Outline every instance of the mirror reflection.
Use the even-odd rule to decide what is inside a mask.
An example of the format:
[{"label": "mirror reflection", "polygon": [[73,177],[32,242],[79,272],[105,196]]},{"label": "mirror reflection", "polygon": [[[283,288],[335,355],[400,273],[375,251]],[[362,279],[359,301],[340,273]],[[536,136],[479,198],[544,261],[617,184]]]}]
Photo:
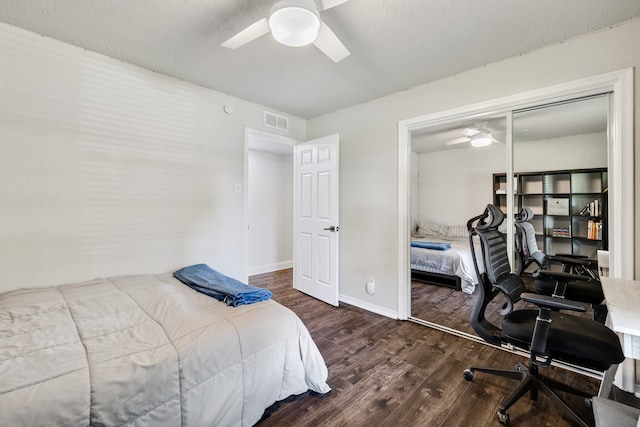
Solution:
[{"label": "mirror reflection", "polygon": [[[607,187],[607,96],[602,96],[513,112],[513,141],[514,197],[508,198],[506,182],[506,116],[474,118],[415,131],[411,135],[411,201],[412,245],[410,258],[412,275],[411,294],[411,317],[474,335],[469,322],[469,316],[475,300],[476,273],[473,264],[466,226],[467,219],[481,213],[488,203],[493,203],[506,213],[509,199],[514,203],[514,214],[524,207],[530,208],[537,246],[548,255],[577,254],[596,260],[598,250],[607,249],[606,199]],[[533,262],[524,268],[521,258],[514,252],[514,269],[521,269],[526,282],[537,266]],[[503,226],[505,234],[515,237],[515,232]],[[499,300],[492,309],[497,313],[501,306]]]}]

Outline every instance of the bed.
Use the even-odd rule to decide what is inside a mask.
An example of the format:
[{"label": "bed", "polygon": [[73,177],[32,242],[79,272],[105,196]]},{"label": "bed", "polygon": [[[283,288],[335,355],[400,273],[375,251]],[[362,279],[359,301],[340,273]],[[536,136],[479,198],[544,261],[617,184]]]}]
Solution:
[{"label": "bed", "polygon": [[97,425],[114,426],[251,426],[260,420],[266,408],[283,399],[310,391],[323,395],[329,392],[325,362],[303,323],[293,312],[272,300],[232,307],[191,289],[169,274],[120,276],[54,287],[29,288],[0,293],[0,412],[3,426],[52,425],[77,426]]},{"label": "bed", "polygon": [[[411,262],[412,278],[455,288],[468,294],[472,294],[478,281],[469,245],[468,237],[439,237],[435,236],[419,237],[411,236],[412,243],[410,256]],[[414,247],[424,242],[429,243],[449,244],[449,248],[444,250],[440,249],[430,249],[422,247]]]}]

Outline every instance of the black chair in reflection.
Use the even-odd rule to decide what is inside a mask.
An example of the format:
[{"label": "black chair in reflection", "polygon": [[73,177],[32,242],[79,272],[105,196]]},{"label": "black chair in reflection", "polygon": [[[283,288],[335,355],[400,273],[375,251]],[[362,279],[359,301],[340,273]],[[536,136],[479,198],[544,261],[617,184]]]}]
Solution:
[{"label": "black chair in reflection", "polygon": [[[581,426],[589,425],[579,417],[554,390],[563,391],[588,399],[590,395],[539,373],[539,368],[548,366],[555,360],[590,369],[604,371],[622,362],[624,358],[619,340],[616,334],[604,325],[588,318],[564,314],[561,310],[586,311],[587,305],[569,300],[525,292],[525,287],[521,277],[512,273],[508,258],[505,236],[497,229],[504,219],[504,214],[493,205],[488,205],[482,214],[469,220],[467,226],[476,270],[480,279],[479,294],[472,311],[471,322],[474,331],[485,341],[496,346],[511,345],[529,352],[530,360],[528,365],[520,363],[513,369],[497,369],[472,366],[464,374],[464,378],[471,381],[476,371],[518,380],[518,385],[498,406],[498,420],[505,425],[509,422],[508,409],[528,392],[531,400],[537,400],[538,391],[542,392],[565,413]],[[512,310],[502,318],[499,327],[486,320],[485,311],[490,302],[500,294],[504,295],[511,303]],[[474,248],[474,235],[479,238],[485,271],[480,274]],[[513,304],[519,299],[535,305],[537,309],[515,309]],[[565,273],[557,273],[555,280],[570,280]]]},{"label": "black chair in reflection", "polygon": [[[515,244],[518,261],[517,275],[521,275],[530,265],[535,263],[538,268],[533,274],[535,287],[537,293],[565,298],[586,303],[592,305],[594,318],[602,323],[606,320],[607,310],[604,301],[604,295],[599,278],[592,268],[592,262],[585,256],[570,254],[560,254],[556,256],[548,256],[538,247],[534,228],[530,221],[534,216],[533,211],[528,207],[523,207],[515,217],[516,235]],[[547,272],[551,269],[551,263],[561,264],[561,271],[578,275],[581,280],[572,282],[569,277],[558,280],[558,275],[552,275]]]}]

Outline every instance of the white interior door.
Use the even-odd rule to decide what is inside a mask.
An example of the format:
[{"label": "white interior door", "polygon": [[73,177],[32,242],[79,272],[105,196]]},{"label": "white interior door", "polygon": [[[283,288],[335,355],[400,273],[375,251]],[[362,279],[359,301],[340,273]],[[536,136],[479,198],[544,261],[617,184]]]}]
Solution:
[{"label": "white interior door", "polygon": [[294,153],[294,288],[334,306],[338,305],[338,181],[338,168],[339,138],[337,134],[295,145]]}]

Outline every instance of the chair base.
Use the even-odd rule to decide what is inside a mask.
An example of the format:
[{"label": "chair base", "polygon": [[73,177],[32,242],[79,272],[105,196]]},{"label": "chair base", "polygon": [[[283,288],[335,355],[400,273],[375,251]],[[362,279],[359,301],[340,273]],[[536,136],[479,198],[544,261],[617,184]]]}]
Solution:
[{"label": "chair base", "polygon": [[508,409],[528,392],[531,400],[537,401],[538,391],[542,391],[550,400],[579,425],[585,427],[590,426],[583,420],[569,407],[567,403],[554,392],[554,390],[565,392],[588,399],[590,399],[591,395],[568,385],[559,382],[543,375],[538,372],[538,366],[533,364],[527,366],[519,362],[516,366],[514,370],[508,370],[473,366],[464,372],[464,378],[469,381],[473,380],[474,372],[481,372],[506,378],[520,380],[515,389],[499,403],[498,418],[499,422],[506,425],[509,423]]}]

